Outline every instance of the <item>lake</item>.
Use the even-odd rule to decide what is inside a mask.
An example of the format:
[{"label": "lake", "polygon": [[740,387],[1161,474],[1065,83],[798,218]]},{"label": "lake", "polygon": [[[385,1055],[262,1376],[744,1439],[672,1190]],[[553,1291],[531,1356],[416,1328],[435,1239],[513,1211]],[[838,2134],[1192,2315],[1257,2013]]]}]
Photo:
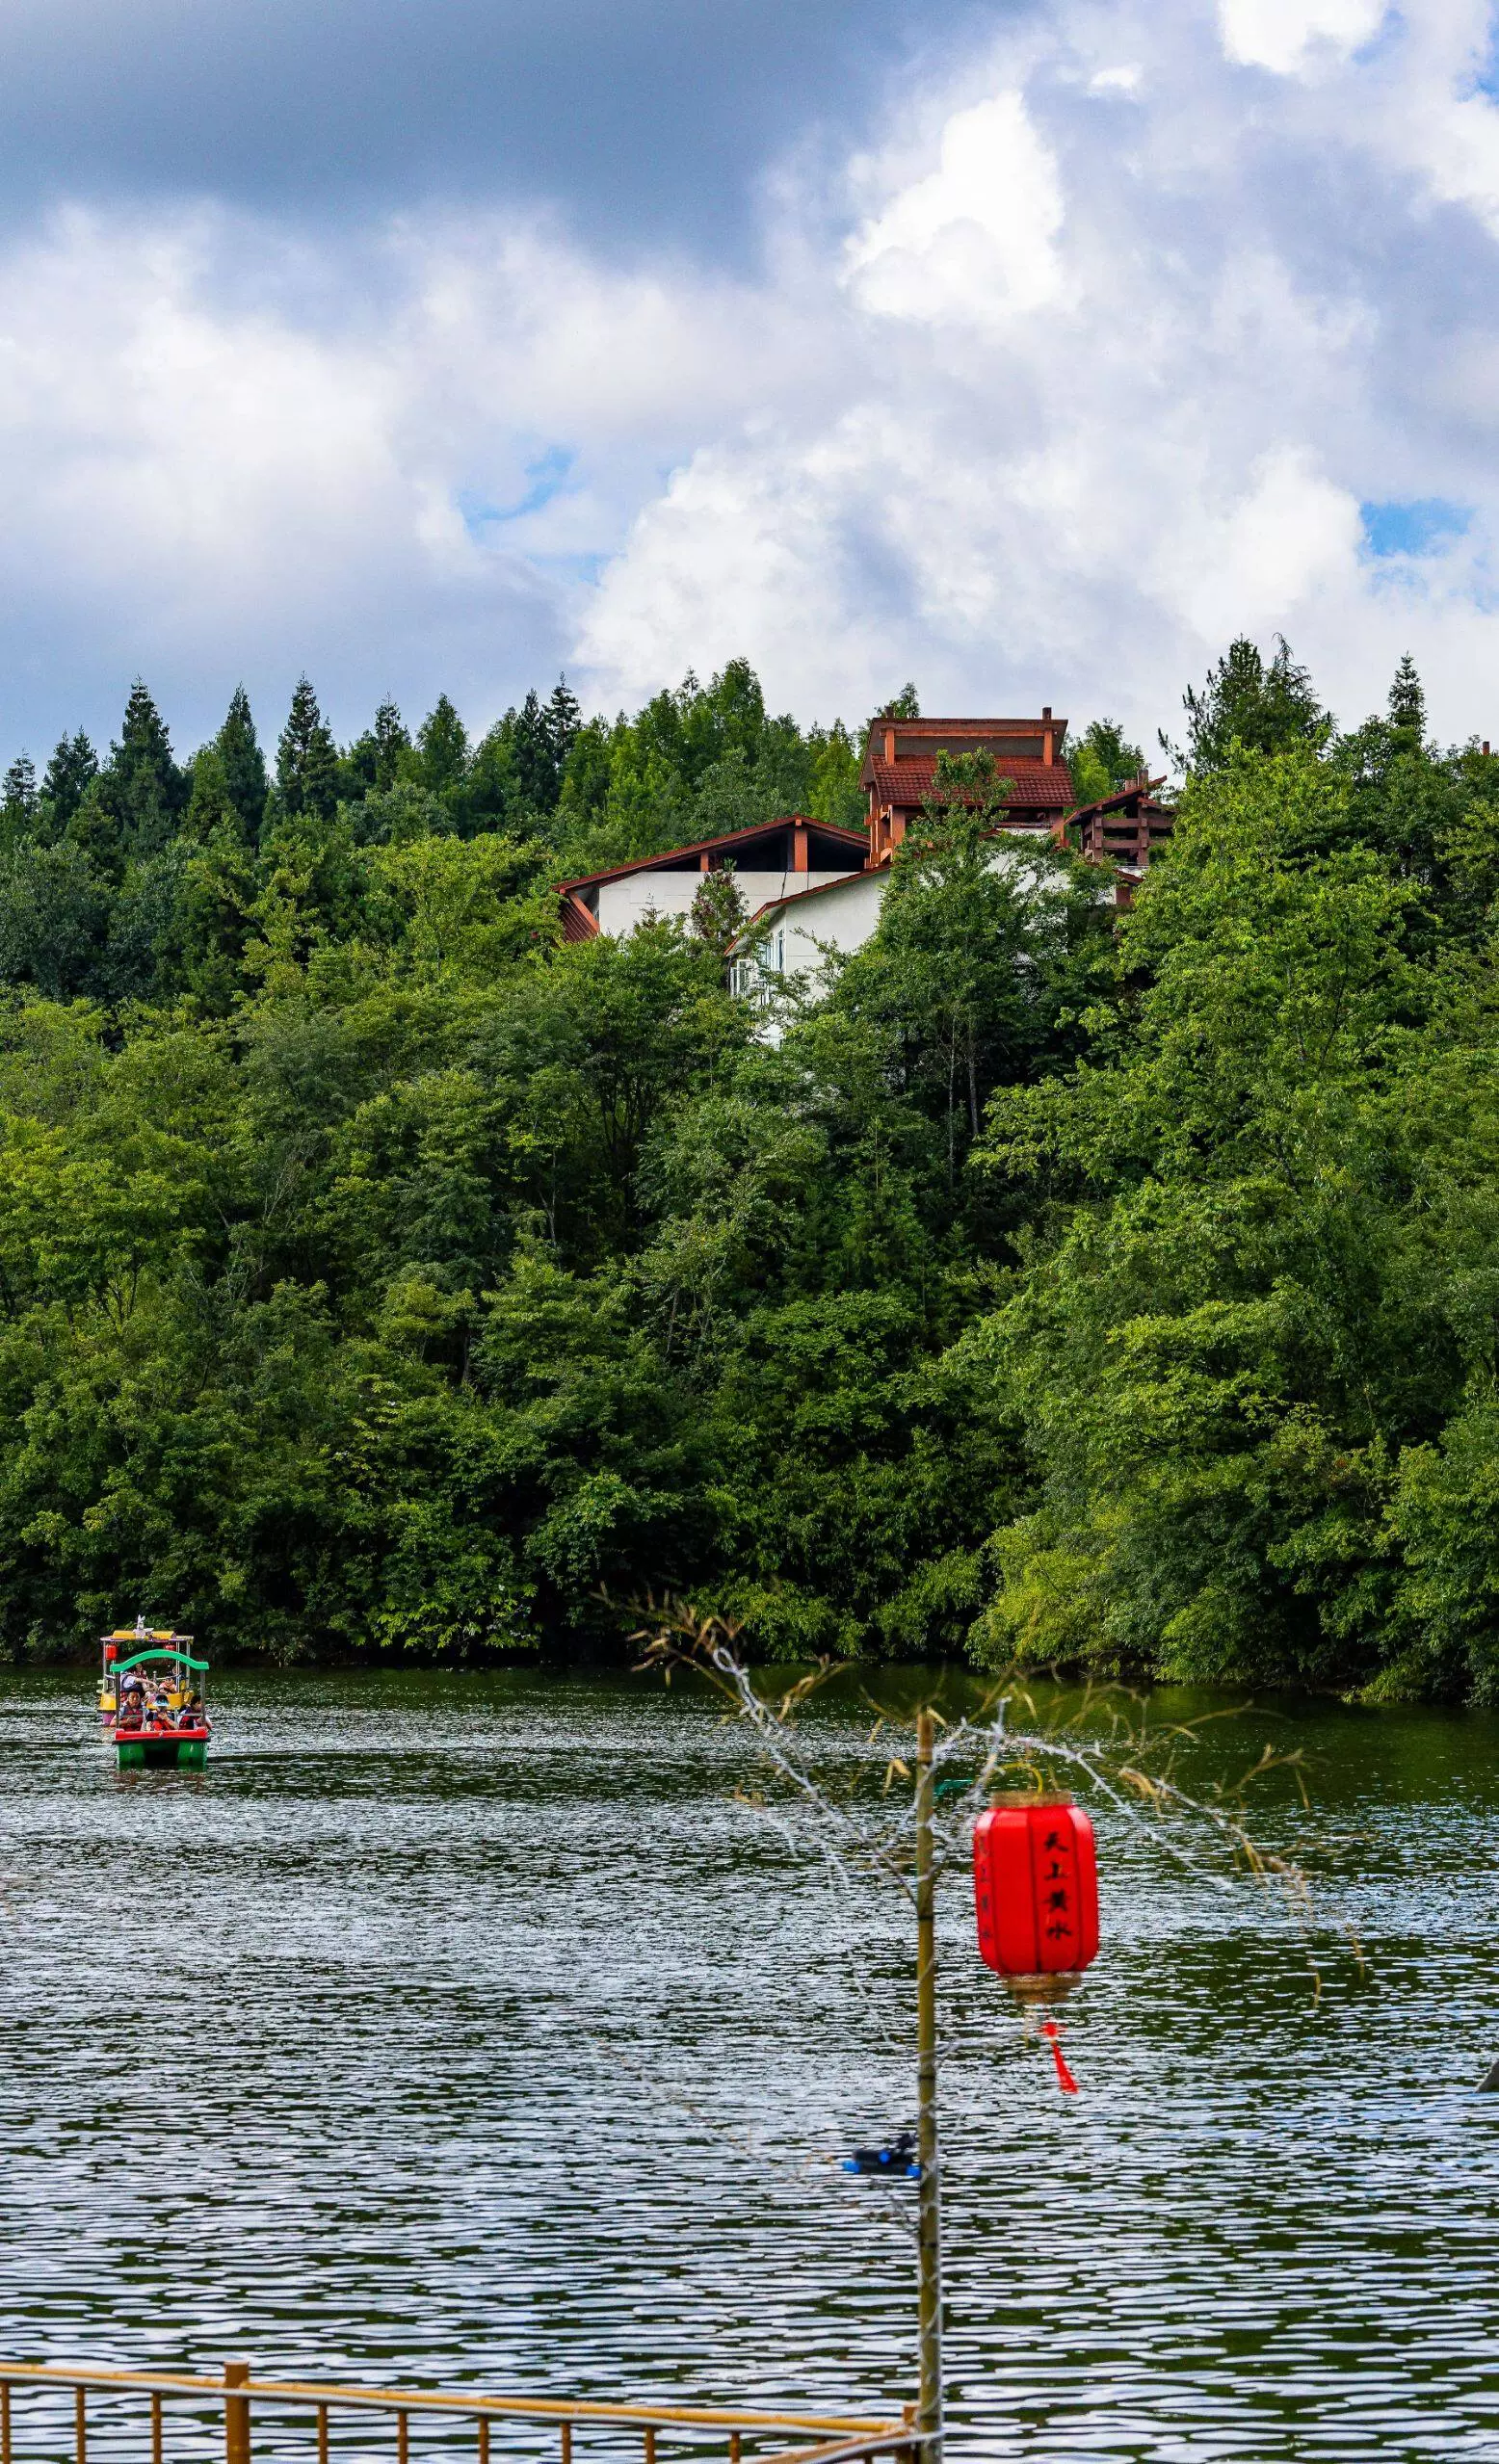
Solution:
[{"label": "lake", "polygon": [[[910,1939],[903,1905],[868,1887],[849,1898],[733,1791],[752,1774],[744,1736],[706,1698],[638,1676],[224,1676],[206,1774],[117,1774],[96,1739],[88,1675],[0,1678],[5,2179],[0,2242],[8,2357],[203,2368],[242,2354],[260,2372],[622,2398],[881,2410],[915,2393],[912,2251],[884,2193],[838,2170],[844,2150],[911,2120]],[[1104,1949],[1065,2015],[1077,2099],[974,1953],[971,1899],[958,1871],[941,1884],[951,2452],[956,2456],[1124,2459],[1499,2458],[1499,2096],[1474,2092],[1499,2047],[1499,1719],[1275,1702],[1210,1726],[1187,1758],[1196,1784],[1300,1747],[1313,1809],[1274,1782],[1257,1820],[1271,1844],[1305,1848],[1321,1879],[1305,1937],[1264,1891],[1194,1876],[1108,1809],[1098,1811]],[[869,1717],[852,1687],[815,1711],[818,1753],[850,1768]],[[102,2409],[92,2456],[142,2454],[140,2427]],[[15,2456],[63,2452],[37,2412]],[[915,1698],[908,1669],[871,1681],[891,1700]],[[213,2451],[186,2428],[169,2458]]]}]

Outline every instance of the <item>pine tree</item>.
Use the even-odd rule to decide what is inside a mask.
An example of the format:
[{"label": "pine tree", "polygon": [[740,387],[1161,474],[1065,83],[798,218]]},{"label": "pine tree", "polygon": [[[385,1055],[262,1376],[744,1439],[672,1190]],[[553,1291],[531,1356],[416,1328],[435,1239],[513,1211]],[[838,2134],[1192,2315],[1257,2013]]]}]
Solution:
[{"label": "pine tree", "polygon": [[533,688],[512,721],[512,756],[516,782],[525,803],[542,813],[555,806],[560,781],[547,712]]},{"label": "pine tree", "polygon": [[288,718],[277,747],[277,778],[283,808],[290,815],[304,813],[323,819],[330,818],[337,804],[337,751],[330,732],[325,723],[312,686],[304,673],[294,691]]},{"label": "pine tree", "polygon": [[401,756],[410,748],[410,739],[395,701],[387,695],[379,707],[375,716],[373,738],[376,753],[376,773],[374,783],[380,790],[386,790],[395,785],[400,773]]},{"label": "pine tree", "polygon": [[64,736],[54,749],[42,778],[41,795],[51,836],[60,836],[76,812],[86,791],[98,773],[98,759],[87,734],[81,728],[70,738]]},{"label": "pine tree", "polygon": [[1419,753],[1425,745],[1427,721],[1424,689],[1412,658],[1407,652],[1400,660],[1388,697],[1387,714],[1393,750]]},{"label": "pine tree", "polygon": [[246,689],[237,685],[214,745],[223,765],[224,792],[240,833],[247,846],[255,846],[263,825],[269,779]]},{"label": "pine tree", "polygon": [[[1255,642],[1241,636],[1210,672],[1200,693],[1189,687],[1182,698],[1188,717],[1187,767],[1198,774],[1226,769],[1235,743],[1251,751],[1277,753],[1304,745],[1321,750],[1330,734],[1331,719],[1317,699],[1306,668],[1295,662],[1283,637],[1277,636],[1275,652],[1268,668]],[[1177,762],[1184,756],[1162,736],[1163,747]]]},{"label": "pine tree", "polygon": [[0,785],[0,829],[6,845],[13,847],[20,838],[34,835],[39,803],[35,766],[30,757],[22,751],[10,765]]},{"label": "pine tree", "polygon": [[146,687],[138,677],[128,696],[119,741],[114,745],[100,780],[127,852],[141,857],[157,852],[174,836],[177,820],[187,801],[189,783],[174,762],[168,730]]},{"label": "pine tree", "polygon": [[581,706],[562,675],[546,707],[546,720],[556,775],[559,785],[569,755],[582,727]]},{"label": "pine tree", "polygon": [[445,790],[461,784],[469,768],[470,748],[465,726],[450,698],[443,693],[418,731],[416,743],[421,764],[421,783],[432,793],[438,796]]}]

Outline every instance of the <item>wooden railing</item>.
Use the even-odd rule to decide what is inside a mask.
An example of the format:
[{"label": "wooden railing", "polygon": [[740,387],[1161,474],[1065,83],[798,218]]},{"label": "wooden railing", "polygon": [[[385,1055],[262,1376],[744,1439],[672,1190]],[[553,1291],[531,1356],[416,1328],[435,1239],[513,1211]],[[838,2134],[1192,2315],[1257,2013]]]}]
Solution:
[{"label": "wooden railing", "polygon": [[913,2407],[896,2419],[661,2405],[628,2405],[564,2399],[254,2378],[247,2362],[227,2363],[221,2378],[94,2367],[0,2362],[0,2464],[24,2464],[33,2451],[15,2397],[48,2388],[73,2392],[73,2464],[88,2464],[90,2395],[137,2396],[148,2399],[150,2464],[167,2464],[169,2403],[222,2411],[224,2464],[251,2464],[252,2415],[304,2420],[319,2464],[329,2464],[334,2417],[372,2414],[388,2420],[390,2464],[412,2464],[413,2425],[470,2424],[478,2464],[488,2464],[493,2425],[555,2426],[560,2464],[575,2464],[574,2432],[611,2428],[640,2436],[643,2464],[660,2464],[659,2444],[667,2439],[689,2446],[694,2455],[721,2450],[731,2463],[855,2464],[885,2454],[920,2464]]},{"label": "wooden railing", "polygon": [[1143,808],[1136,816],[1123,813],[1095,813],[1077,826],[1076,838],[1080,853],[1093,861],[1105,860],[1140,871],[1146,869],[1154,853],[1170,838],[1172,817],[1158,808]]}]

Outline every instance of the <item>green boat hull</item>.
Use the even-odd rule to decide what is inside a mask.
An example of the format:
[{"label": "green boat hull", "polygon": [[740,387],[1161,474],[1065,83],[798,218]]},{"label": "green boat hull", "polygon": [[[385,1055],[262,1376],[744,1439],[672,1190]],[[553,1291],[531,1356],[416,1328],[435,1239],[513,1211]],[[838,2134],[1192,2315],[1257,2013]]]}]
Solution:
[{"label": "green boat hull", "polygon": [[166,1737],[162,1738],[117,1740],[118,1769],[202,1769],[206,1760],[206,1743],[199,1740],[181,1740]]}]

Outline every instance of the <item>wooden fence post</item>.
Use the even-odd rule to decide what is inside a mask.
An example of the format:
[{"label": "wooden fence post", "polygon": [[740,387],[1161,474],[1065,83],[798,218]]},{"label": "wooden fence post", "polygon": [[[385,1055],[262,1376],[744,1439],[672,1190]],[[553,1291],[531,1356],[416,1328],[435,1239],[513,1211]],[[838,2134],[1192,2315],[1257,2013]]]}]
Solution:
[{"label": "wooden fence post", "polygon": [[[250,2404],[248,2398],[226,2395],[224,2401],[225,2446],[225,2464],[250,2464]],[[245,2386],[251,2374],[249,2362],[231,2362],[224,2365],[224,2377],[225,2389]]]}]

